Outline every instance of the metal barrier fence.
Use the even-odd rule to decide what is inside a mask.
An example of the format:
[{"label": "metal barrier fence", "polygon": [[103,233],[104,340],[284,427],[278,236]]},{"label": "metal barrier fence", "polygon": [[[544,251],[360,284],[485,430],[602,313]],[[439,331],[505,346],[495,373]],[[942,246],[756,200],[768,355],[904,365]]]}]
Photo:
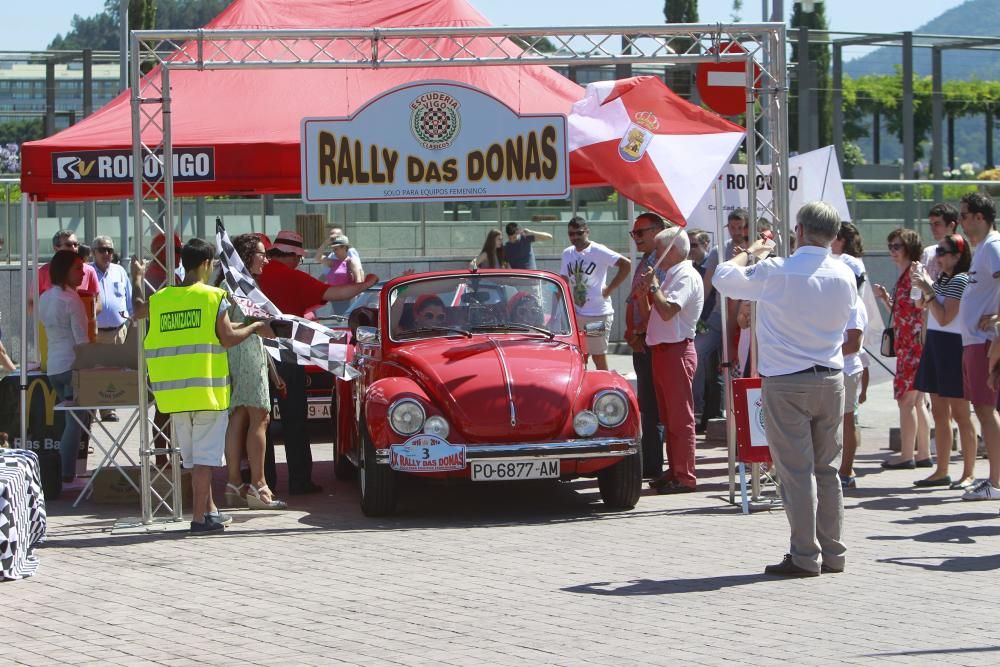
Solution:
[{"label": "metal barrier fence", "polygon": [[[533,230],[551,233],[555,238],[550,242],[538,242],[536,255],[558,255],[566,244],[565,223],[574,213],[570,200],[560,205],[544,205],[450,202],[427,204],[368,204],[319,206],[305,204],[298,199],[228,198],[207,198],[203,200],[179,199],[175,209],[176,228],[184,236],[208,236],[215,216],[222,216],[232,233],[263,232],[272,236],[280,229],[293,229],[297,213],[323,213],[329,225],[340,224],[364,258],[387,259],[398,257],[471,257],[479,251],[488,231],[514,221]],[[912,209],[917,217],[910,224],[923,236],[929,235],[925,213],[938,201],[956,203],[964,192],[980,189],[1000,196],[1000,182],[973,180],[899,180],[843,179],[853,222],[860,228],[866,247],[879,247],[891,228],[907,226],[904,188],[913,191]],[[89,243],[95,234],[109,235],[121,249],[119,207],[118,201],[39,203],[38,247],[45,258],[52,234],[63,227],[75,230],[83,243]],[[577,211],[591,222],[592,238],[625,254],[630,249],[624,206],[608,198],[606,189],[577,191]],[[19,205],[15,197],[17,178],[0,178],[0,233],[4,242],[0,255],[0,264],[19,261]]]}]

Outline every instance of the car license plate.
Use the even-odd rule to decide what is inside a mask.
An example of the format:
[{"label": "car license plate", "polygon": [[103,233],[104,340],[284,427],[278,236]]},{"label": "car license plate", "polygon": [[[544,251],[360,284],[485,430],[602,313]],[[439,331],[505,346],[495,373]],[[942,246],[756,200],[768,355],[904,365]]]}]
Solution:
[{"label": "car license plate", "polygon": [[496,460],[471,460],[471,480],[476,481],[489,481],[522,480],[556,478],[560,477],[560,463],[559,459],[551,460],[529,459],[500,459]]},{"label": "car license plate", "polygon": [[[328,399],[323,399],[323,402],[311,402],[307,403],[307,419],[311,420],[330,419],[330,404]],[[280,410],[278,405],[275,401],[272,411],[272,418],[276,420],[281,420]]]}]

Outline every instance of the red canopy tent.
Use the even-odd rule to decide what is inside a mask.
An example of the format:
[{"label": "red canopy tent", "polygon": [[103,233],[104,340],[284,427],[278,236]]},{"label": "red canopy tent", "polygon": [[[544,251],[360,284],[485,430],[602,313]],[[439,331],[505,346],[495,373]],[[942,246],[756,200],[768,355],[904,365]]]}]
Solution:
[{"label": "red canopy tent", "polygon": [[[582,88],[544,65],[365,69],[245,69],[171,72],[172,142],[174,148],[214,147],[215,180],[174,183],[177,196],[297,193],[300,188],[300,120],[308,116],[348,116],[381,92],[410,81],[442,79],[464,82],[487,92],[521,113],[569,113],[572,104],[583,96]],[[243,30],[266,29],[325,29],[490,26],[489,22],[464,0],[427,0],[402,3],[397,0],[237,0],[205,27],[211,29]],[[132,150],[130,97],[126,91],[87,119],[53,136],[23,145],[21,190],[43,200],[118,199],[132,197],[132,181],[95,184],[53,183],[53,153],[105,149]],[[521,48],[506,40],[479,38],[469,40],[461,53],[496,54],[498,41],[509,53],[519,53]],[[399,48],[417,54],[428,52],[428,41],[441,56],[458,50],[452,40],[409,40]],[[287,55],[297,47],[271,41],[256,45],[258,50]],[[602,179],[586,172],[573,175],[574,184],[599,185]],[[356,57],[345,42],[329,48],[332,55]],[[231,42],[225,47],[232,56],[249,49],[245,43]],[[143,140],[156,144],[160,133],[149,130]],[[198,47],[190,42],[182,48],[193,51]],[[156,69],[147,76],[160,76]]]}]

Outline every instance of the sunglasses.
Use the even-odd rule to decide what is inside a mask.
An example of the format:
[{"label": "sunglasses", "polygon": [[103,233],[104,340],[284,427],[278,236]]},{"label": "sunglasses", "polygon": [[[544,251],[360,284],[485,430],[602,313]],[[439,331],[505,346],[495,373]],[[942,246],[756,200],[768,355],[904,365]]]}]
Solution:
[{"label": "sunglasses", "polygon": [[646,227],[630,231],[629,234],[633,239],[640,237],[643,234],[653,229],[652,227]]},{"label": "sunglasses", "polygon": [[899,251],[904,248],[904,244],[900,243],[889,243],[887,246],[890,252]]},{"label": "sunglasses", "polygon": [[77,248],[81,245],[80,244],[79,242],[65,242],[59,247],[68,248]]},{"label": "sunglasses", "polygon": [[429,321],[438,322],[445,322],[446,318],[446,313],[432,313],[428,312],[421,315],[422,319]]},{"label": "sunglasses", "polygon": [[586,232],[582,231],[569,231],[567,236],[572,237],[581,236]]},{"label": "sunglasses", "polygon": [[937,246],[935,249],[935,256],[942,256],[950,254],[958,254],[941,246]]},{"label": "sunglasses", "polygon": [[113,248],[105,247],[95,247],[94,250],[95,253],[104,253],[111,254],[115,253]]}]

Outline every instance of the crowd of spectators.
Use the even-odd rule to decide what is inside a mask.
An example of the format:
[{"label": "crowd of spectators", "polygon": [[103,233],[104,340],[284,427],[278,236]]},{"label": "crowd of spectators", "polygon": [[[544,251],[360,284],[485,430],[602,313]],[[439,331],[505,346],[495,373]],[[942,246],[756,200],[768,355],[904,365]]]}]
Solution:
[{"label": "crowd of spectators", "polygon": [[[839,488],[852,489],[858,484],[853,464],[860,444],[857,413],[867,396],[869,373],[866,349],[880,342],[864,339],[869,320],[883,314],[868,312],[861,297],[869,289],[885,309],[895,367],[892,392],[899,408],[900,452],[882,462],[883,469],[928,469],[930,474],[913,482],[917,487],[946,487],[963,492],[963,500],[1000,500],[1000,418],[997,414],[1000,350],[990,348],[1000,326],[1000,235],[994,230],[995,206],[990,196],[976,192],[962,198],[959,209],[946,203],[932,206],[927,220],[934,243],[925,246],[916,230],[891,230],[885,242],[896,273],[892,287],[869,285],[861,234],[854,225],[840,221],[828,239],[830,210],[820,203],[800,214],[796,252],[786,260],[770,258],[769,232],[749,239],[749,214],[741,208],[728,213],[728,240],[717,246],[705,231],[680,229],[652,212],[638,215],[629,234],[640,254],[625,303],[625,340],[632,352],[642,424],[643,475],[659,494],[695,491],[694,432],[723,408],[719,389],[727,374],[771,378],[770,413],[790,415],[800,407],[776,403],[777,382],[797,384],[804,365],[816,392],[832,391],[844,401],[836,416],[836,457],[829,458],[831,443],[820,437],[812,446],[839,476]],[[121,345],[135,316],[132,289],[144,295],[167,284],[165,236],[153,239],[154,261],[136,286],[116,262],[113,240],[103,235],[92,240],[93,263],[83,263],[75,235],[61,230],[53,239],[54,259],[39,270],[39,318],[48,336],[43,343],[49,374],[59,396],[72,399],[73,344],[89,341]],[[229,501],[271,508],[285,507],[275,496],[273,450],[265,445],[272,397],[281,409],[291,494],[316,493],[306,421],[305,373],[301,366],[271,362],[256,334],[228,350],[234,395],[226,439]],[[283,312],[303,316],[327,302],[345,302],[377,280],[364,274],[358,254],[340,228],[330,228],[328,243],[315,254],[327,269],[321,280],[298,269],[306,250],[297,232],[280,231],[273,244],[260,234],[236,236],[234,246],[262,290]],[[627,258],[591,238],[587,221],[575,216],[567,225],[568,246],[562,253],[559,271],[568,282],[580,328],[585,331],[584,359],[605,370],[613,312],[611,296],[634,269]],[[831,289],[844,298],[843,313],[825,312],[824,327],[839,330],[836,351],[794,357],[816,331],[816,318],[804,318],[811,328],[792,341],[772,308],[774,301],[801,298],[807,288],[778,297],[773,284],[798,285],[788,270],[801,264],[799,272],[829,274]],[[532,244],[553,236],[509,223],[504,231],[492,230],[470,268],[536,268]],[[80,435],[74,420],[68,419],[62,450],[64,479],[73,478]],[[823,559],[795,552],[796,531],[809,520],[791,515],[794,566],[812,572]],[[988,479],[975,480],[976,421],[991,463]],[[958,426],[962,473],[951,476],[952,424]],[[785,452],[785,473],[793,476],[798,453]],[[237,326],[244,317],[232,303],[229,316]],[[248,484],[239,465],[245,456],[251,472]],[[838,521],[833,511],[810,522]],[[842,563],[835,544],[828,563]],[[792,442],[791,430],[775,441]],[[174,238],[176,257],[180,256],[180,238]],[[830,342],[816,340],[816,351]]]}]

